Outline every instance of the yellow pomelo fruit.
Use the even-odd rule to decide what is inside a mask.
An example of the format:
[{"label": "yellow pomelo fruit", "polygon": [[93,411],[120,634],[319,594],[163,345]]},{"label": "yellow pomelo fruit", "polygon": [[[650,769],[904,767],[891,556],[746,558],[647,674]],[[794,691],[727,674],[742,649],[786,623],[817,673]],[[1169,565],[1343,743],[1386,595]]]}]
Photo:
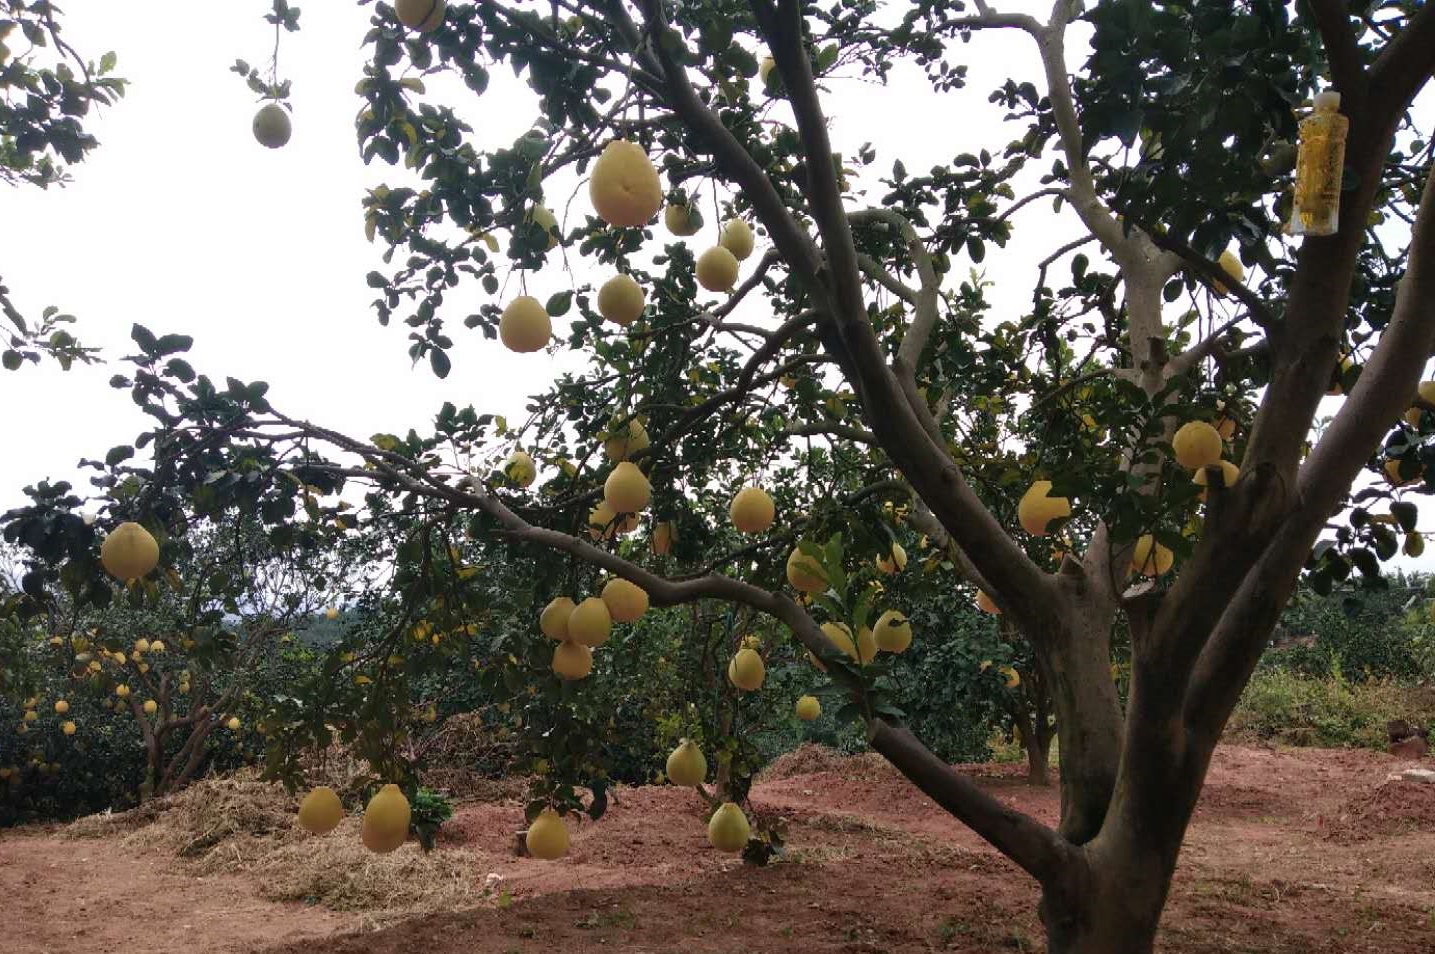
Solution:
[{"label": "yellow pomelo fruit", "polygon": [[123,582],[145,576],[158,565],[159,547],[154,537],[138,523],[124,521],[106,537],[101,547],[101,562],[106,571]]},{"label": "yellow pomelo fruit", "polygon": [[1191,421],[1181,426],[1174,435],[1172,444],[1176,459],[1180,466],[1193,470],[1215,464],[1220,460],[1223,449],[1223,442],[1219,431],[1209,423],[1202,421]]},{"label": "yellow pomelo fruit", "polygon": [[1418,557],[1423,554],[1425,547],[1425,542],[1423,536],[1417,532],[1410,532],[1405,535],[1402,549],[1405,555],[1412,557]]},{"label": "yellow pomelo fruit", "polygon": [[54,705],[54,710],[56,714],[62,715],[68,713],[70,708],[69,703],[65,700],[61,699],[56,701]]},{"label": "yellow pomelo fruit", "polygon": [[544,808],[530,825],[525,836],[525,845],[530,856],[543,860],[556,860],[566,855],[569,847],[569,834],[561,816],[553,808]]},{"label": "yellow pomelo fruit", "polygon": [[1428,403],[1435,404],[1435,380],[1422,382],[1418,385],[1417,389],[1418,397]]},{"label": "yellow pomelo fruit", "polygon": [[700,748],[692,740],[684,739],[670,754],[666,763],[666,774],[669,781],[676,786],[685,787],[693,787],[701,784],[705,779],[707,772],[707,761]]},{"label": "yellow pomelo fruit", "polygon": [[76,731],[76,724],[72,721],[64,721],[61,726],[63,734],[67,736],[74,735]]},{"label": "yellow pomelo fruit", "polygon": [[38,721],[38,713],[32,709],[24,711],[23,718],[24,722],[32,723]]},{"label": "yellow pomelo fruit", "polygon": [[396,784],[386,784],[370,800],[363,813],[361,832],[362,843],[370,850],[376,853],[389,853],[401,847],[407,839],[411,817],[410,803]]},{"label": "yellow pomelo fruit", "polygon": [[610,141],[594,164],[590,181],[590,199],[599,217],[614,227],[642,227],[656,214],[663,201],[662,190],[657,171],[642,146],[621,139]]},{"label": "yellow pomelo fruit", "polygon": [[1070,516],[1071,508],[1069,499],[1065,497],[1053,497],[1049,495],[1053,483],[1048,480],[1036,480],[1024,494],[1018,504],[1018,520],[1025,531],[1034,536],[1045,536],[1052,521]]},{"label": "yellow pomelo fruit", "polygon": [[640,520],[636,514],[629,515],[620,520],[606,503],[601,503],[590,512],[588,532],[592,540],[611,539],[618,534],[625,534],[637,529]]},{"label": "yellow pomelo fruit", "polygon": [[[1234,486],[1240,475],[1239,467],[1230,461],[1220,460],[1218,464],[1222,473],[1224,487],[1228,489]],[[1203,467],[1195,472],[1193,479],[1194,483],[1203,488],[1198,498],[1203,501],[1207,499],[1207,486],[1209,481],[1208,468]]]},{"label": "yellow pomelo fruit", "polygon": [[338,619],[340,612],[338,608],[334,607],[330,607],[325,610],[325,615],[328,620],[334,620]]},{"label": "yellow pomelo fruit", "polygon": [[424,32],[428,32],[436,28],[443,21],[447,0],[395,0],[395,10],[398,20],[409,28]]},{"label": "yellow pomelo fruit", "polygon": [[1385,462],[1383,469],[1388,481],[1395,486],[1405,486],[1417,482],[1423,477],[1418,466],[1415,474],[1408,478],[1402,478],[1400,472],[1400,461],[1396,459],[1390,459]]},{"label": "yellow pomelo fruit", "polygon": [[561,233],[554,213],[542,204],[534,206],[528,214],[526,220],[542,228],[548,237],[546,248],[550,250],[560,244],[560,237]]},{"label": "yellow pomelo fruit", "polygon": [[126,699],[130,694],[130,690],[128,686],[124,684],[121,684],[116,687],[115,692],[116,696],[121,699]]},{"label": "yellow pomelo fruit", "polygon": [[343,806],[337,794],[331,787],[319,786],[309,791],[301,802],[297,817],[298,826],[311,833],[320,835],[328,833],[337,827],[344,815]]},{"label": "yellow pomelo fruit", "polygon": [[566,641],[558,644],[555,648],[552,664],[553,671],[561,677],[568,680],[577,680],[585,678],[592,670],[592,653],[590,648],[578,642]]},{"label": "yellow pomelo fruit", "polygon": [[846,624],[830,622],[822,625],[821,629],[838,648],[855,661],[869,663],[875,657],[877,650],[876,640],[872,630],[864,627],[859,632],[855,642],[851,634],[851,629]]},{"label": "yellow pomelo fruit", "polygon": [[797,590],[809,593],[821,592],[827,590],[827,584],[821,568],[813,558],[805,555],[798,548],[794,548],[786,562],[786,573],[789,583]]},{"label": "yellow pomelo fruit", "polygon": [[676,538],[676,529],[672,521],[663,521],[654,525],[652,537],[652,552],[658,556],[670,555],[673,542]]},{"label": "yellow pomelo fruit", "polygon": [[144,702],[142,707],[145,714],[150,715],[154,715],[157,711],[158,706],[156,701],[151,699]]},{"label": "yellow pomelo fruit", "polygon": [[601,503],[591,510],[588,519],[588,529],[589,535],[593,540],[612,539],[619,530],[615,522],[616,515],[606,503]]},{"label": "yellow pomelo fruit", "polygon": [[745,848],[750,836],[750,824],[741,810],[734,802],[725,802],[718,808],[709,821],[708,832],[710,844],[720,851],[735,853],[740,852]]},{"label": "yellow pomelo fruit", "polygon": [[593,670],[593,651],[582,643],[567,642],[561,643],[552,650],[552,671],[567,679],[582,679]]},{"label": "yellow pomelo fruit", "polygon": [[752,648],[742,648],[730,661],[727,674],[734,686],[745,691],[755,691],[761,687],[765,679],[765,665],[760,655]]},{"label": "yellow pomelo fruit", "polygon": [[647,506],[651,496],[651,484],[636,464],[626,460],[618,463],[604,482],[604,504],[616,513],[637,513]]},{"label": "yellow pomelo fruit", "polygon": [[265,147],[273,149],[281,148],[290,140],[292,133],[292,123],[287,110],[278,103],[268,103],[256,112],[252,124],[252,132],[258,142]]},{"label": "yellow pomelo fruit", "polygon": [[226,723],[227,728],[231,731],[238,731],[241,726],[241,720],[237,717],[230,717]]},{"label": "yellow pomelo fruit", "polygon": [[156,640],[150,643],[149,652],[152,654],[159,654],[164,652],[166,648],[162,641]]},{"label": "yellow pomelo fruit", "polygon": [[701,225],[701,217],[694,214],[694,210],[689,206],[677,204],[669,204],[664,211],[664,226],[675,236],[686,237],[696,234]]},{"label": "yellow pomelo fruit", "polygon": [[775,59],[770,56],[765,56],[759,64],[758,76],[761,84],[765,87],[767,87],[771,75],[776,68]]},{"label": "yellow pomelo fruit", "polygon": [[503,467],[503,473],[520,488],[528,488],[536,478],[536,465],[532,457],[523,451],[514,451],[507,459]]},{"label": "yellow pomelo fruit", "polygon": [[600,597],[589,597],[578,604],[568,618],[568,636],[570,640],[591,648],[600,646],[607,642],[611,632],[612,618],[606,602]]},{"label": "yellow pomelo fruit", "polygon": [[[820,625],[820,629],[834,644],[841,651],[853,656],[849,648],[852,644],[851,630],[845,623],[828,622]],[[814,655],[809,650],[809,656],[818,669],[825,672],[825,665]]]},{"label": "yellow pomelo fruit", "polygon": [[645,306],[646,296],[644,290],[631,275],[624,273],[610,278],[600,287],[597,297],[597,309],[603,318],[625,328],[641,316]]},{"label": "yellow pomelo fruit", "polygon": [[134,648],[136,652],[143,653],[148,652],[150,647],[149,640],[142,638],[140,638],[135,641]]},{"label": "yellow pomelo fruit", "polygon": [[604,447],[605,455],[612,464],[628,459],[638,452],[647,449],[650,445],[649,437],[642,423],[635,418],[624,423],[611,425]]},{"label": "yellow pomelo fruit", "polygon": [[905,568],[907,564],[907,555],[905,550],[899,543],[893,543],[890,556],[886,558],[879,557],[876,561],[877,568],[884,574],[891,575]]},{"label": "yellow pomelo fruit", "polygon": [[736,494],[730,504],[730,518],[735,528],[744,533],[761,533],[771,526],[775,518],[775,506],[771,497],[762,488],[752,487],[745,487]]},{"label": "yellow pomelo fruit", "polygon": [[602,601],[606,604],[612,621],[618,623],[632,623],[639,619],[649,608],[649,598],[647,592],[636,584],[621,578],[614,578],[606,583],[601,594]]},{"label": "yellow pomelo fruit", "polygon": [[708,249],[697,259],[695,271],[696,278],[700,286],[709,291],[716,292],[730,292],[736,284],[739,271],[738,261],[731,251],[719,245]]},{"label": "yellow pomelo fruit", "polygon": [[[1238,256],[1232,251],[1228,249],[1219,256],[1218,263],[1224,272],[1237,282],[1244,281],[1245,272],[1244,267]],[[1226,285],[1216,280],[1213,284],[1213,292],[1219,296],[1225,296],[1229,290]]]},{"label": "yellow pomelo fruit", "polygon": [[814,695],[804,695],[797,699],[794,709],[796,716],[803,721],[813,721],[819,717],[822,712],[820,702]]},{"label": "yellow pomelo fruit", "polygon": [[976,603],[979,609],[983,612],[996,615],[1001,613],[999,608],[992,600],[988,594],[979,589],[977,592]]},{"label": "yellow pomelo fruit", "polygon": [[879,617],[873,628],[873,632],[877,648],[883,651],[900,654],[910,647],[913,638],[910,622],[902,613],[894,610],[888,610]]},{"label": "yellow pomelo fruit", "polygon": [[1132,561],[1132,568],[1139,574],[1150,577],[1160,576],[1170,571],[1174,562],[1174,556],[1171,550],[1155,541],[1152,535],[1147,534],[1139,537],[1133,550]]},{"label": "yellow pomelo fruit", "polygon": [[[719,245],[729,251],[737,261],[745,260],[752,254],[754,247],[754,233],[750,226],[743,220],[738,217],[725,222],[720,233]],[[734,268],[734,279],[736,273]]]},{"label": "yellow pomelo fruit", "polygon": [[532,353],[542,350],[549,342],[552,336],[551,319],[541,303],[532,296],[522,295],[512,301],[501,314],[499,326],[500,340],[509,350],[518,353]]},{"label": "yellow pomelo fruit", "polygon": [[573,600],[565,595],[555,598],[548,603],[540,613],[540,630],[549,638],[561,641],[568,639],[568,624],[572,613],[576,606]]}]

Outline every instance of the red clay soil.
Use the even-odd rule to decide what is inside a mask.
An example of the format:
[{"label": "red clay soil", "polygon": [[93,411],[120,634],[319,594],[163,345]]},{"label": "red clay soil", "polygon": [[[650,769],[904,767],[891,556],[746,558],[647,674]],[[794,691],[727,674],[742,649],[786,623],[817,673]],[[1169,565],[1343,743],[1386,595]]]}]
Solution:
[{"label": "red clay soil", "polygon": [[298,905],[282,905],[256,898],[253,884],[245,877],[224,875],[199,878],[180,867],[172,856],[116,851],[114,840],[66,840],[42,828],[18,833],[0,833],[0,938],[0,951],[12,954],[93,954],[133,951],[149,954],[236,954],[299,939],[323,937],[358,928],[359,917]]},{"label": "red clay soil", "polygon": [[[845,760],[810,751],[786,758],[753,787],[754,806],[785,823],[788,851],[781,861],[759,869],[708,848],[695,797],[671,788],[622,789],[601,822],[573,825],[571,854],[556,863],[517,858],[508,851],[521,810],[517,803],[464,806],[442,832],[439,846],[460,845],[479,854],[473,877],[476,888],[490,872],[501,877],[503,890],[470,910],[419,917],[376,932],[338,934],[347,924],[332,914],[256,901],[239,879],[193,880],[145,860],[162,883],[135,886],[132,858],[96,869],[73,856],[98,853],[99,845],[37,836],[0,838],[0,887],[5,907],[18,900],[22,953],[105,954],[138,941],[151,951],[249,951],[279,954],[507,954],[686,951],[702,954],[789,952],[979,952],[1044,950],[1033,883],[873,756]],[[1435,954],[1435,831],[1423,795],[1385,780],[1401,763],[1379,753],[1221,747],[1187,841],[1158,949],[1166,954]],[[1050,822],[1057,816],[1057,792],[1026,786],[1017,767],[967,766],[996,797]],[[148,924],[202,922],[211,941],[221,931],[234,946],[197,947],[197,935],[176,931],[185,943],[156,942]],[[90,934],[59,934],[55,903],[92,911]],[[134,918],[134,903],[158,905],[153,917]],[[65,860],[63,873],[31,859]],[[219,932],[208,928],[210,908],[217,909]],[[5,938],[13,941],[16,919],[9,918]],[[45,922],[24,933],[31,917]]]}]

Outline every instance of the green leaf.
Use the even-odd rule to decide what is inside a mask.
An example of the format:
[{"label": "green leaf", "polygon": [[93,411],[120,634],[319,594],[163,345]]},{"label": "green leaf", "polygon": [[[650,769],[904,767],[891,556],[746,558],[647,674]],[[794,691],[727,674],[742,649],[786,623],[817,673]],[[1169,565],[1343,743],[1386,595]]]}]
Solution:
[{"label": "green leaf", "polygon": [[545,309],[551,317],[562,317],[570,310],[573,302],[574,293],[570,290],[555,294],[548,299]]},{"label": "green leaf", "polygon": [[433,372],[439,379],[445,379],[451,371],[451,360],[444,350],[437,348],[431,348],[429,352],[430,365]]},{"label": "green leaf", "polygon": [[165,366],[167,372],[172,376],[183,382],[188,383],[192,381],[195,377],[195,373],[189,363],[179,358],[172,358]]},{"label": "green leaf", "polygon": [[146,328],[136,322],[132,327],[131,337],[147,355],[156,356],[156,337]]},{"label": "green leaf", "polygon": [[1415,503],[1408,501],[1397,501],[1390,504],[1390,511],[1397,520],[1402,529],[1407,532],[1412,532],[1416,529],[1418,514],[1418,508]]}]

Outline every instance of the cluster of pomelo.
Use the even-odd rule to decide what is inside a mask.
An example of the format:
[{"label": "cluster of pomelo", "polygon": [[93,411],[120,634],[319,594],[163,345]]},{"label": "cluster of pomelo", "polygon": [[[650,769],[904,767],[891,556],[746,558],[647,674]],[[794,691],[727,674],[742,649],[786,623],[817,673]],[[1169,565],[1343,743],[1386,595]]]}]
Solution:
[{"label": "cluster of pomelo", "polygon": [[[589,193],[593,208],[598,217],[614,228],[640,228],[646,226],[663,207],[663,193],[658,171],[640,144],[617,138],[607,144],[592,168]],[[736,286],[741,262],[751,255],[756,239],[750,226],[738,217],[723,223],[718,243],[701,254],[695,262],[695,278],[701,287],[712,292],[731,292]],[[525,294],[513,299],[500,314],[499,338],[506,347],[519,354],[542,350],[552,339],[552,320],[545,307],[535,298]],[[630,273],[621,272],[607,279],[599,288],[596,305],[603,319],[625,328],[637,321],[646,307],[646,291]],[[701,215],[689,204],[669,204],[663,215],[664,225],[677,237],[696,235],[702,224]],[[561,233],[552,211],[537,204],[527,217],[549,234],[549,249],[561,242]]]}]

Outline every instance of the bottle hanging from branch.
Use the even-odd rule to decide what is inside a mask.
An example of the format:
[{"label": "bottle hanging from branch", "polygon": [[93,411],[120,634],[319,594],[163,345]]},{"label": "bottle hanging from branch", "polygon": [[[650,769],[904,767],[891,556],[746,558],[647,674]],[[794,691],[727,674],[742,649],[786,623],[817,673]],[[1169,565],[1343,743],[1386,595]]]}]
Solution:
[{"label": "bottle hanging from branch", "polygon": [[1325,236],[1335,234],[1339,225],[1339,211],[1346,141],[1350,120],[1339,112],[1341,96],[1338,92],[1326,91],[1315,96],[1313,111],[1299,123],[1299,140],[1293,202],[1289,230],[1292,235]]}]

